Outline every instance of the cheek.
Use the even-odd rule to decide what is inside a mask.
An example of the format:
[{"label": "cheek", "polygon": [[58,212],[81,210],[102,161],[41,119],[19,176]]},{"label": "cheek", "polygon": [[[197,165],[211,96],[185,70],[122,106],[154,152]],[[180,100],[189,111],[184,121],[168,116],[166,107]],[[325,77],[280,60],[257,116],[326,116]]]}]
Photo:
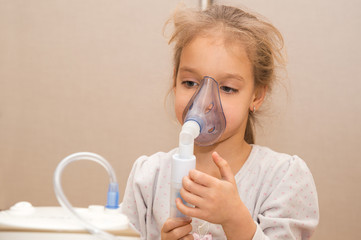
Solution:
[{"label": "cheek", "polygon": [[181,104],[176,98],[175,105],[175,112],[177,119],[179,122],[179,123],[183,124],[182,120],[183,108],[184,110],[183,104]]},{"label": "cheek", "polygon": [[194,94],[195,90],[191,90],[182,88],[183,87],[177,87],[175,93],[175,112],[177,119],[179,122],[179,123],[183,124],[183,118],[182,120],[183,113],[190,100]]},{"label": "cheek", "polygon": [[177,119],[179,122],[179,123],[183,124],[183,120],[182,118],[184,110],[188,103],[189,99],[184,97],[180,94],[176,94],[175,97],[175,112]]},{"label": "cheek", "polygon": [[248,115],[248,106],[244,105],[226,104],[224,105],[223,106],[223,110],[226,118],[227,128],[238,128],[242,125],[244,121],[245,123]]}]

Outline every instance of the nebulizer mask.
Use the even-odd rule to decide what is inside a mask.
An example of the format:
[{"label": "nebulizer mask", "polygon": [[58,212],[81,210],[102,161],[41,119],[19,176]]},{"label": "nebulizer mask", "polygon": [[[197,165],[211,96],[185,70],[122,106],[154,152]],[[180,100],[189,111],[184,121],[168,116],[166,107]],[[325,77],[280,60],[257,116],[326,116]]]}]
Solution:
[{"label": "nebulizer mask", "polygon": [[219,93],[219,85],[213,78],[209,77],[205,77],[201,82],[199,87],[189,102],[185,109],[183,113],[183,120],[185,123],[189,121],[193,121],[197,123],[200,127],[200,132],[198,137],[194,140],[197,145],[202,146],[209,146],[215,143],[219,138],[223,132],[225,128],[226,124],[226,120],[223,111]]},{"label": "nebulizer mask", "polygon": [[171,202],[170,205],[170,217],[185,217],[176,207],[175,202],[176,198],[181,198],[180,194],[180,190],[182,186],[182,181],[183,177],[188,175],[189,170],[194,169],[196,164],[196,159],[193,153],[194,143],[200,146],[209,146],[217,142],[224,131],[226,126],[226,119],[223,111],[219,93],[219,85],[213,78],[205,76],[202,80],[197,90],[192,97],[186,107],[183,113],[183,124],[181,132],[179,136],[179,148],[177,153],[173,155],[172,164]]}]

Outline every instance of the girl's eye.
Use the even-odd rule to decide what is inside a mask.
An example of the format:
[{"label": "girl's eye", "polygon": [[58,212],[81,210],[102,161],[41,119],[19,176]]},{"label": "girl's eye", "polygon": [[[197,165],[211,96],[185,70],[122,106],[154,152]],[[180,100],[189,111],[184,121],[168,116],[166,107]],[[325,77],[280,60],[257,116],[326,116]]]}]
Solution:
[{"label": "girl's eye", "polygon": [[189,80],[184,80],[186,81],[182,81],[182,85],[186,86],[187,88],[191,88],[195,87],[199,85],[197,82]]},{"label": "girl's eye", "polygon": [[220,89],[224,92],[230,94],[239,92],[237,91],[239,90],[229,87],[225,86],[221,86]]}]

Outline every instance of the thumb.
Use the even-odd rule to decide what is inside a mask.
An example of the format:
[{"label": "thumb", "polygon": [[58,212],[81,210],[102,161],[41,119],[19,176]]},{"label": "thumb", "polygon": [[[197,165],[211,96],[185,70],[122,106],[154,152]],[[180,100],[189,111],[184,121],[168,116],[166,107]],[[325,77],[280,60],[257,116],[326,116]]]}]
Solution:
[{"label": "thumb", "polygon": [[223,179],[229,182],[233,183],[235,182],[234,177],[232,170],[227,161],[222,158],[217,152],[213,152],[212,155],[213,160],[219,169],[222,179]]}]

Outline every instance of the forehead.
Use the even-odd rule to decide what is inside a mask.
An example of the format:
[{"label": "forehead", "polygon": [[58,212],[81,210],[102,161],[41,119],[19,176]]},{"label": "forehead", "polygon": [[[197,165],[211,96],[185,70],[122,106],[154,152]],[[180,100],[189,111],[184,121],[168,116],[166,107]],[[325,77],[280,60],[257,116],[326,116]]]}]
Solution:
[{"label": "forehead", "polygon": [[200,35],[193,39],[183,48],[180,59],[180,67],[187,66],[197,69],[201,75],[209,75],[217,78],[217,75],[227,72],[241,75],[245,78],[253,79],[252,72],[252,66],[245,47],[240,40],[229,41],[222,33],[216,33],[212,34]]}]

